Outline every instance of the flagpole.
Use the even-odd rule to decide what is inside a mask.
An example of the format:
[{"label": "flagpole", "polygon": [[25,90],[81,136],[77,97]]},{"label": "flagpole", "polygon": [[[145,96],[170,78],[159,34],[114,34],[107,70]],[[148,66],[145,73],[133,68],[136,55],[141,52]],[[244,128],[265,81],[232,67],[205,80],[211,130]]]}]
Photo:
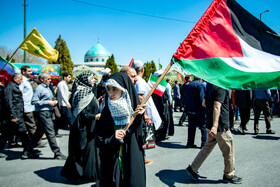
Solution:
[{"label": "flagpole", "polygon": [[18,47],[14,53],[12,54],[10,58],[4,65],[1,69],[0,72],[2,71],[7,64],[7,63],[11,61],[13,57],[16,53],[18,51],[19,47]]},{"label": "flagpole", "polygon": [[[165,76],[174,63],[172,60],[171,60],[167,67],[166,68],[157,81],[154,85],[153,87],[142,102],[141,105],[146,103],[157,87],[162,80]],[[130,120],[129,124],[126,125],[123,130],[126,131],[127,131],[135,119],[135,118],[133,115]]]}]

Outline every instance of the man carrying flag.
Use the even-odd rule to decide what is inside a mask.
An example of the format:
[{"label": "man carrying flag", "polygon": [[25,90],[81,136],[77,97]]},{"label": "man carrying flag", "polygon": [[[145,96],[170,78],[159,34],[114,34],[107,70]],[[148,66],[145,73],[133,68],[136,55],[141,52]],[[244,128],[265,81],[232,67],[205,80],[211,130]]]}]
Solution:
[{"label": "man carrying flag", "polygon": [[188,71],[208,81],[205,98],[207,114],[206,126],[208,133],[206,144],[201,150],[186,171],[194,181],[198,179],[197,171],[214,148],[217,142],[224,157],[224,169],[223,182],[228,183],[241,184],[242,178],[235,176],[235,170],[233,140],[232,134],[229,129],[229,91],[222,88],[241,89],[264,89],[274,87],[280,87],[280,37],[272,30],[262,22],[253,16],[233,0],[214,0],[188,36],[182,43],[175,54],[173,56],[172,60]]}]

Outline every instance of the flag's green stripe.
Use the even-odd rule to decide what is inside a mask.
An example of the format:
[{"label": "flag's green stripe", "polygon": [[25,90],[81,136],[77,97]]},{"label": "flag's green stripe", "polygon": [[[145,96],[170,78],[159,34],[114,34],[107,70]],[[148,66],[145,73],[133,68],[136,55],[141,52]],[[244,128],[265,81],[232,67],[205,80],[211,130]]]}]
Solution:
[{"label": "flag's green stripe", "polygon": [[[153,82],[157,82],[157,80],[160,79],[156,76],[152,74],[151,75],[150,80]],[[164,80],[162,80],[160,83],[160,85],[164,86],[165,88],[167,84],[168,83]]]},{"label": "flag's green stripe", "polygon": [[198,60],[185,60],[183,59],[179,60],[173,57],[173,61],[183,67],[187,71],[206,80],[207,81],[224,88],[239,89],[263,89],[276,87],[280,87],[280,71],[267,73],[259,72],[261,73],[251,72],[246,72],[238,70],[230,66],[223,61],[219,58],[204,59]]}]

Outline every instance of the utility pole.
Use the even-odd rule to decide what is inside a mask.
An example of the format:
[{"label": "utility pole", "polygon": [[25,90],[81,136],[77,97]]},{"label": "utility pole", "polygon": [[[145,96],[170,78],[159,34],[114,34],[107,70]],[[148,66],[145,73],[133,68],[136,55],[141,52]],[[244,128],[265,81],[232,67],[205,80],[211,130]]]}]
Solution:
[{"label": "utility pole", "polygon": [[[26,37],[26,9],[27,5],[26,4],[26,0],[24,0],[24,40]],[[26,63],[26,53],[24,50],[24,63]]]},{"label": "utility pole", "polygon": [[267,10],[265,11],[260,13],[260,20],[261,22],[262,14],[269,12],[269,10]]}]

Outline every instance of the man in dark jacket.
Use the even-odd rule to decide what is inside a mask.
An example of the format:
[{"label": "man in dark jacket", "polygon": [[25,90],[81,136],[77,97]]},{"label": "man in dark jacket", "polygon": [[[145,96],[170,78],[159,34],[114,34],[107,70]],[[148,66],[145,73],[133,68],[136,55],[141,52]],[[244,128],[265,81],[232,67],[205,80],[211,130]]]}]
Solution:
[{"label": "man in dark jacket", "polygon": [[242,134],[245,135],[245,130],[246,132],[247,128],[246,126],[250,119],[251,108],[253,107],[253,95],[252,90],[236,90],[235,93],[235,102],[236,104],[239,108],[241,122],[240,125],[237,130]]},{"label": "man in dark jacket", "polygon": [[187,148],[194,148],[198,147],[194,144],[195,135],[197,126],[200,128],[201,132],[201,147],[205,146],[207,136],[205,120],[205,110],[202,105],[205,93],[204,92],[204,87],[200,81],[201,79],[197,77],[194,77],[194,81],[193,81],[186,86],[186,90],[188,94],[188,95],[186,99],[186,105],[188,117],[188,124],[189,122],[188,131],[188,141],[186,147]]},{"label": "man in dark jacket", "polygon": [[22,75],[18,73],[14,73],[12,76],[12,81],[6,86],[4,91],[5,113],[4,115],[6,120],[9,124],[3,129],[5,129],[0,138],[0,149],[1,151],[4,147],[7,141],[15,134],[20,138],[23,146],[24,147],[27,145],[28,141],[28,136],[26,127],[24,122],[23,115],[23,100],[22,93],[19,88],[19,86],[22,82]]}]

